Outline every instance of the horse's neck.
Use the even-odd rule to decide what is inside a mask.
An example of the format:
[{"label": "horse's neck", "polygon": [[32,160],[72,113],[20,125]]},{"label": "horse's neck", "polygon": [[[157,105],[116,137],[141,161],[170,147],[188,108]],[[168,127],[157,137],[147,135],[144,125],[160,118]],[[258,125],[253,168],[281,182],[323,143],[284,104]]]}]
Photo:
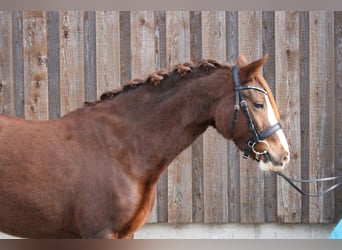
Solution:
[{"label": "horse's neck", "polygon": [[[222,94],[227,86],[227,82],[222,83],[214,80],[214,76],[210,76],[187,81],[165,91],[152,91],[148,92],[148,87],[143,86],[131,91],[121,94],[107,103],[113,105],[112,110],[118,110],[127,132],[124,141],[127,154],[138,153],[133,156],[129,156],[130,160],[137,161],[132,166],[138,166],[140,171],[144,168],[149,171],[156,171],[150,168],[157,168],[160,173],[177,155],[185,149],[202,133],[206,130],[209,125],[214,125],[213,115],[215,102],[216,104],[220,93]],[[158,85],[153,88],[159,88]]]}]

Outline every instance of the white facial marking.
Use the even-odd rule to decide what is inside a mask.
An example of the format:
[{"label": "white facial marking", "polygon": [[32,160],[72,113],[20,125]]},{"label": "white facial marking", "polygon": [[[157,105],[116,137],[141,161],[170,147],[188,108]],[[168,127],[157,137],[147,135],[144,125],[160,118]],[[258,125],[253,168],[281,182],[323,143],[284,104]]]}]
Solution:
[{"label": "white facial marking", "polygon": [[268,162],[269,163],[265,163],[261,160],[259,163],[259,168],[263,171],[270,171],[271,170],[270,167],[270,163]]},{"label": "white facial marking", "polygon": [[[265,96],[266,103],[267,107],[267,114],[270,125],[271,126],[277,123],[278,121],[276,117],[268,96]],[[274,134],[277,135],[281,144],[285,151],[287,151],[289,154],[289,147],[286,139],[282,129],[280,129]],[[273,166],[270,162],[266,163],[265,163],[262,161],[260,161],[259,164],[260,169],[266,171],[268,171],[273,170]],[[290,155],[288,155],[288,160],[290,159]]]},{"label": "white facial marking", "polygon": [[[270,125],[271,126],[277,123],[278,122],[276,118],[275,114],[269,99],[268,96],[265,96],[267,108],[267,113]],[[289,152],[289,147],[286,139],[282,129],[278,130],[276,133],[277,137],[278,136],[281,143],[285,151]]]}]

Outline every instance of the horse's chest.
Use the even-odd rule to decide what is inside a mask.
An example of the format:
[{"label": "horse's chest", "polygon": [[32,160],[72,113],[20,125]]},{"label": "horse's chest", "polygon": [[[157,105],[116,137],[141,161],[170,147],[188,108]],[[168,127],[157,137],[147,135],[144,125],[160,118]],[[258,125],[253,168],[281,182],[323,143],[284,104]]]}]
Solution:
[{"label": "horse's chest", "polygon": [[156,185],[154,185],[154,186],[147,189],[143,190],[142,195],[140,201],[137,205],[137,209],[133,216],[132,217],[121,231],[119,234],[124,238],[129,237],[130,237],[145,224],[148,219],[150,214],[153,207],[155,194],[156,190]]}]

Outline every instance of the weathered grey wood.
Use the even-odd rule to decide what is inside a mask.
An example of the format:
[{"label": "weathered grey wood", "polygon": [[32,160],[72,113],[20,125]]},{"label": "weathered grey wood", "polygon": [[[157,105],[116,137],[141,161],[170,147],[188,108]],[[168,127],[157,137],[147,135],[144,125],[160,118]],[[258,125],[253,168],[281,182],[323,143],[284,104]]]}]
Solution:
[{"label": "weathered grey wood", "polygon": [[105,92],[111,90],[121,87],[120,68],[120,17],[118,11],[96,11],[96,59],[97,99]]},{"label": "weathered grey wood", "polygon": [[132,78],[140,77],[145,78],[156,69],[155,60],[154,27],[154,11],[132,11],[131,14],[131,53],[131,62]]},{"label": "weathered grey wood", "polygon": [[[283,121],[284,130],[291,147],[292,158],[286,174],[304,179],[342,174],[340,151],[341,145],[341,99],[341,71],[342,12],[308,12],[240,11],[149,11],[145,12],[125,11],[46,11],[11,11],[0,11],[0,112],[35,119],[53,119],[83,105],[84,100],[93,101],[104,92],[116,88],[137,76],[145,77],[155,69],[172,67],[176,63],[203,58],[214,58],[234,64],[239,53],[244,53],[250,61],[260,58],[266,52],[270,58],[264,68],[264,75],[274,93]],[[209,134],[199,138],[162,176],[158,184],[156,203],[150,222],[195,223],[223,222],[246,223],[279,222],[290,223],[327,223],[340,218],[342,200],[339,190],[318,199],[301,197],[286,183],[272,175],[265,175],[254,162],[240,158],[241,154],[231,142],[223,144],[215,139],[217,132],[209,130]],[[303,191],[314,193],[327,187],[326,185],[302,184]],[[34,84],[38,78],[39,85]]]},{"label": "weathered grey wood", "polygon": [[268,59],[266,63],[263,68],[263,73],[266,80],[272,91],[273,92],[277,91],[276,90],[276,85],[279,83],[276,81],[275,70],[276,62],[275,64],[276,57],[276,53],[275,49],[276,45],[275,37],[276,39],[276,34],[275,34],[277,27],[275,27],[275,12],[273,11],[263,11],[262,14],[262,29],[263,33],[262,46],[262,53],[263,55],[268,54]]},{"label": "weathered grey wood", "polygon": [[131,80],[131,52],[130,21],[130,12],[128,11],[120,11],[120,61],[121,69],[120,67],[121,74],[120,72],[121,83],[123,84]]},{"label": "weathered grey wood", "polygon": [[[309,38],[310,34],[309,29],[309,11],[305,11],[300,13],[300,42],[299,46],[300,50],[300,100],[301,110],[300,114],[301,126],[301,166],[300,164],[301,172],[301,179],[309,179],[309,161],[310,157],[309,148],[309,140],[310,136],[309,125],[309,110],[310,106],[309,89],[310,88],[309,83],[310,74],[309,69],[310,62],[309,53]],[[305,223],[309,223],[309,198],[302,195],[302,209],[301,222]],[[304,183],[301,186],[302,190],[306,193],[310,192],[308,184]]]},{"label": "weathered grey wood", "polygon": [[[335,41],[335,94],[335,137],[334,135],[335,143],[335,175],[342,175],[342,125],[341,127],[342,121],[342,68],[342,11],[338,11],[334,13]],[[339,191],[335,191],[335,221],[342,217],[342,193]]]},{"label": "weathered grey wood", "polygon": [[13,73],[13,81],[14,91],[13,95],[14,101],[15,115],[21,117],[25,117],[24,102],[25,102],[24,98],[24,61],[23,56],[24,58],[23,43],[23,19],[21,11],[12,11],[12,25],[13,31],[12,29],[13,64],[13,69],[15,69]]},{"label": "weathered grey wood", "polygon": [[23,16],[24,61],[24,76],[25,98],[25,116],[27,119],[38,120],[46,120],[49,118],[48,105],[48,87],[47,64],[47,45],[46,22],[46,13],[43,11],[24,11]]},{"label": "weathered grey wood", "polygon": [[[155,14],[155,38],[154,36],[155,46],[156,68],[160,69],[162,68],[166,68],[166,15],[165,11],[156,11]],[[165,171],[160,178],[158,183],[157,192],[157,210],[158,222],[168,222],[168,171]]]},{"label": "weathered grey wood", "polygon": [[[279,11],[275,13],[276,39],[276,57],[275,61],[276,69],[276,90],[275,94],[278,106],[282,108],[279,111],[282,122],[283,130],[291,149],[291,160],[287,168],[283,171],[286,175],[296,179],[300,179],[301,171],[299,167],[301,162],[300,152],[300,137],[297,135],[300,134],[300,103],[298,100],[300,99],[299,54],[299,12],[291,12]],[[278,211],[278,221],[288,223],[298,223],[301,219],[301,195],[288,184],[285,180],[278,178],[278,193],[277,197]]]},{"label": "weathered grey wood", "polygon": [[[332,12],[328,11],[314,11],[310,13],[310,97],[310,139],[310,178],[319,178],[334,175],[334,152],[331,148],[334,143],[333,109],[334,101],[334,81],[333,74],[334,70],[333,63],[333,45],[334,41],[333,36],[333,19]],[[322,197],[310,199],[310,223],[321,223],[332,222],[334,215],[334,200],[333,193],[329,193]],[[310,192],[313,193],[321,191],[328,186],[318,184],[316,185],[310,185]]]},{"label": "weathered grey wood", "polygon": [[13,95],[13,83],[12,50],[12,32],[11,13],[8,11],[0,11],[0,35],[1,33],[0,40],[0,113],[5,114],[14,115],[15,112],[13,102],[14,102]]},{"label": "weathered grey wood", "polygon": [[[193,213],[192,215],[194,223],[202,223],[204,220],[204,192],[203,177],[203,136],[199,136],[196,140],[192,145],[192,199]],[[192,61],[199,61],[202,57],[202,16],[201,11],[190,11],[190,56]]]},{"label": "weathered grey wood", "polygon": [[[228,199],[227,174],[227,169],[228,165],[227,160],[227,141],[212,128],[209,128],[203,135],[203,157],[204,167],[203,171],[204,187],[204,222],[209,223],[228,222]],[[225,34],[225,11],[202,11],[202,42],[203,58],[214,58],[225,62],[226,49]]]},{"label": "weathered grey wood", "polygon": [[67,11],[63,12],[60,12],[60,78],[61,110],[61,116],[73,110],[82,106],[85,100],[84,85],[84,40],[83,17],[83,13],[78,11]]},{"label": "weathered grey wood", "polygon": [[[132,71],[132,77],[134,78],[139,77],[146,78],[150,73],[156,69],[155,54],[154,31],[155,31],[154,24],[155,19],[153,11],[132,11],[131,14],[131,51],[132,55],[131,59]],[[148,221],[149,223],[153,223],[157,222],[157,199],[155,196],[155,203],[152,211]]]},{"label": "weathered grey wood", "polygon": [[46,15],[47,15],[47,53],[48,83],[49,81],[48,87],[49,115],[49,119],[55,119],[61,116],[61,112],[60,87],[60,52],[59,48],[60,42],[59,38],[60,34],[59,29],[59,11],[48,11]]},{"label": "weathered grey wood", "polygon": [[225,23],[226,29],[226,61],[231,64],[235,64],[239,54],[239,46],[238,44],[239,42],[238,37],[239,39],[238,33],[239,29],[238,28],[238,11],[227,11],[226,14],[226,25]]},{"label": "weathered grey wood", "polygon": [[[228,161],[227,177],[228,181],[228,221],[233,223],[240,222],[241,216],[241,210],[240,206],[241,202],[240,195],[240,153],[239,151],[232,141],[228,141],[227,145],[228,147],[227,153]],[[227,11],[226,14],[226,61],[231,64],[235,64],[238,56],[238,11]]]},{"label": "weathered grey wood", "polygon": [[97,99],[97,91],[96,86],[97,88],[96,81],[97,83],[96,74],[96,18],[95,11],[85,11],[84,14],[84,26],[83,24],[84,32],[84,72],[85,96],[85,100],[90,101]]},{"label": "weathered grey wood", "polygon": [[[191,182],[192,174],[192,151],[191,147],[189,147],[179,155],[170,165],[168,169],[168,215],[168,222],[173,223],[187,223],[192,222],[192,180]],[[170,70],[176,63],[188,61],[190,60],[190,23],[189,12],[183,11],[166,11],[166,41],[167,65]]]},{"label": "weathered grey wood", "polygon": [[[273,93],[275,93],[276,89],[275,85],[278,83],[275,79],[275,23],[275,15],[274,11],[263,11],[262,16],[263,42],[263,55],[268,54],[268,62],[264,65],[263,70],[264,77],[268,83]],[[277,179],[275,175],[270,175],[266,173],[264,181],[265,203],[265,222],[277,222]]]},{"label": "weathered grey wood", "polygon": [[[261,223],[265,221],[264,200],[264,173],[258,168],[256,163],[251,160],[247,160],[241,159],[240,170],[240,178],[241,183],[240,187],[241,197],[241,223]],[[241,11],[239,14],[239,52],[245,55],[249,61],[253,61],[262,57],[262,11]]]}]

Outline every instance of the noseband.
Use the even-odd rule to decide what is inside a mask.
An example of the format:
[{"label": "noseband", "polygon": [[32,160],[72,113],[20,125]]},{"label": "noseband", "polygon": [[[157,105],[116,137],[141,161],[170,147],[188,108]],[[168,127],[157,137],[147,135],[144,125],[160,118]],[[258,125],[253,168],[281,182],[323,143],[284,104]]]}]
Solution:
[{"label": "noseband", "polygon": [[[260,155],[264,155],[268,158],[268,154],[267,150],[260,152],[255,149],[255,145],[259,143],[276,132],[281,129],[281,124],[277,123],[273,125],[261,132],[258,131],[250,115],[247,105],[246,101],[243,94],[243,90],[252,89],[260,92],[266,95],[268,94],[264,89],[254,86],[241,86],[239,75],[238,76],[239,68],[235,65],[232,70],[233,80],[235,88],[236,94],[235,98],[234,115],[231,130],[231,137],[233,138],[234,133],[237,121],[237,116],[240,106],[246,116],[249,128],[253,135],[252,139],[248,141],[246,149],[244,151],[243,157],[248,158],[252,151],[255,155],[255,160],[260,162]],[[325,178],[306,180],[297,179],[293,179],[289,178],[279,171],[275,173],[286,181],[301,194],[307,197],[319,197],[329,192],[342,185],[342,182],[338,182],[334,185],[319,193],[315,194],[310,194],[306,193],[294,184],[294,182],[305,183],[326,182],[324,181],[342,180],[342,176],[329,177]]]},{"label": "noseband", "polygon": [[267,96],[267,92],[263,89],[259,87],[253,86],[242,86],[241,83],[240,78],[238,74],[239,70],[238,66],[235,65],[232,69],[233,80],[235,88],[235,97],[234,114],[231,129],[231,137],[233,138],[236,126],[238,112],[241,107],[246,117],[249,128],[252,133],[253,137],[248,141],[246,149],[244,150],[243,157],[248,158],[252,151],[255,155],[255,160],[260,162],[260,155],[264,155],[267,156],[267,150],[260,152],[255,149],[255,145],[261,142],[276,132],[281,129],[281,124],[277,123],[273,125],[261,132],[258,131],[252,119],[248,109],[247,102],[244,97],[243,90],[253,89],[262,93]]}]

